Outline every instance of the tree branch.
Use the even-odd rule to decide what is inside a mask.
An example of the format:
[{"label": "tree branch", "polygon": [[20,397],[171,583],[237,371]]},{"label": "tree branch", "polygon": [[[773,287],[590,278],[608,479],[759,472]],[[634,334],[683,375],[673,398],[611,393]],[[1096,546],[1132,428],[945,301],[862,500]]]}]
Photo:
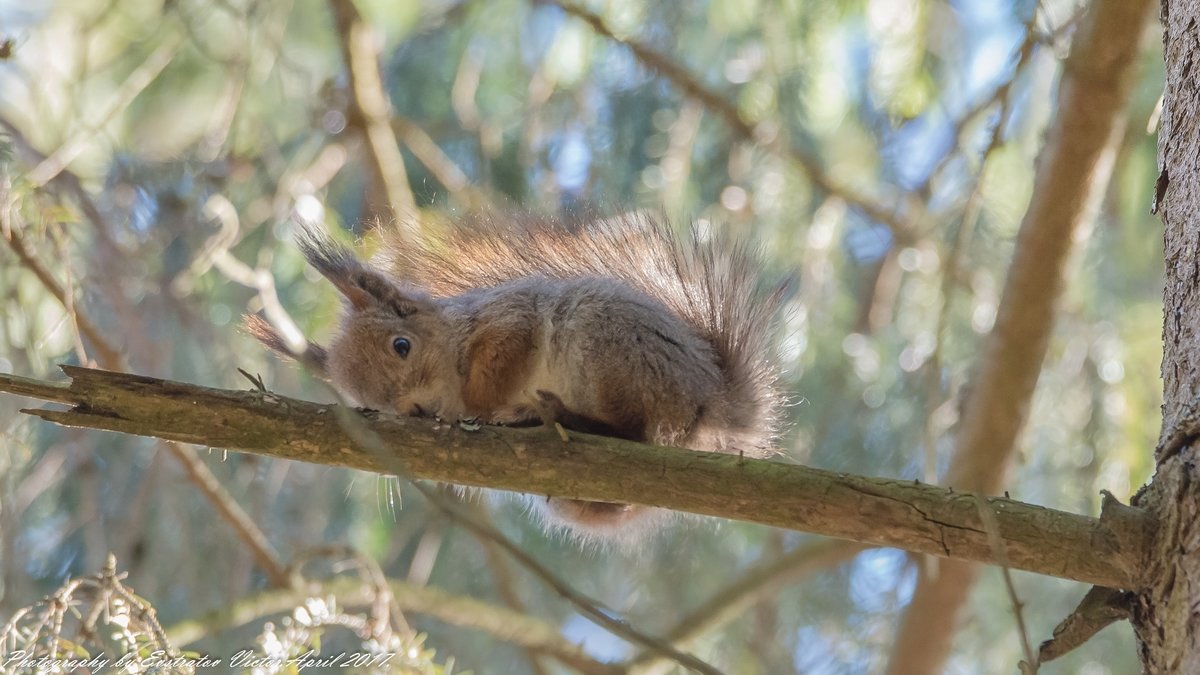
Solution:
[{"label": "tree branch", "polygon": [[[23,412],[63,425],[101,429],[250,452],[254,454],[476,486],[599,501],[629,502],[806,531],[865,543],[978,562],[997,563],[974,495],[908,481],[861,477],[732,456],[649,446],[622,440],[575,434],[567,445],[543,428],[515,429],[456,424],[361,411],[363,425],[390,443],[387,456],[359,445],[337,420],[337,408],[256,391],[227,391],[133,375],[63,365],[72,380],[69,386],[0,374],[0,391],[74,405],[69,411],[27,410]],[[1112,526],[1105,520],[1056,511],[1001,498],[987,498],[1005,543],[1008,563],[1014,568],[1117,588],[1138,588],[1143,534],[1153,527]],[[1139,518],[1141,512],[1129,508],[1123,518]]]}]

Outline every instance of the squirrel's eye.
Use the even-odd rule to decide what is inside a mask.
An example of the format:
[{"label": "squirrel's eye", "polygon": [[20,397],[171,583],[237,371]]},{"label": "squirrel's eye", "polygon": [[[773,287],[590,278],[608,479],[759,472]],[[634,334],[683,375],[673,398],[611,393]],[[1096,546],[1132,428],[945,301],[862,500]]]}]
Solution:
[{"label": "squirrel's eye", "polygon": [[406,338],[398,337],[393,340],[392,345],[395,352],[402,358],[406,358],[408,355],[411,348],[411,342]]}]

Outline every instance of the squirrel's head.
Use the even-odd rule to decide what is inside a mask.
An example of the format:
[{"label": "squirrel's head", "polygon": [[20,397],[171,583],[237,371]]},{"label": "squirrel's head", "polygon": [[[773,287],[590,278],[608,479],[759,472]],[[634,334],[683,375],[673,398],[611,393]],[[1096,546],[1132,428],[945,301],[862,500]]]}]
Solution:
[{"label": "squirrel's head", "polygon": [[[299,247],[311,265],[338,288],[345,301],[345,310],[340,331],[327,349],[309,350],[322,357],[313,360],[321,375],[343,394],[364,407],[405,415],[456,415],[458,411],[452,387],[456,378],[455,349],[448,341],[452,333],[444,313],[437,303],[418,290],[403,287],[380,271],[362,262],[349,249],[307,230],[298,237]],[[270,348],[290,355],[262,320],[247,320],[251,333]]]}]

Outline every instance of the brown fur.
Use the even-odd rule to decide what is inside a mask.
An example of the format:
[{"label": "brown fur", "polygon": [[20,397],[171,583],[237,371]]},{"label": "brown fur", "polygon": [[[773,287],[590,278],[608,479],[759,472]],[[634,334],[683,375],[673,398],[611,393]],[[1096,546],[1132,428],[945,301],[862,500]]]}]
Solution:
[{"label": "brown fur", "polygon": [[462,397],[468,414],[485,417],[502,407],[515,396],[528,376],[535,344],[534,327],[536,323],[536,316],[514,312],[500,313],[486,307],[472,331],[467,342],[464,368],[466,375],[462,388]]},{"label": "brown fur", "polygon": [[[700,450],[762,456],[772,451],[782,400],[775,387],[776,371],[769,356],[769,326],[781,294],[759,289],[757,259],[746,246],[722,238],[676,237],[664,223],[639,215],[578,225],[529,219],[478,221],[414,242],[385,234],[381,253],[372,266],[360,262],[350,251],[312,232],[301,235],[299,244],[309,261],[338,288],[348,302],[342,328],[323,359],[330,381],[363,406],[406,414],[429,414],[451,419],[473,416],[492,423],[557,422],[571,429]],[[551,523],[606,540],[654,520],[647,508],[551,498],[543,512]],[[250,330],[270,348],[281,352],[278,337],[249,321]],[[408,339],[411,349],[403,358],[393,349],[396,338]]]}]

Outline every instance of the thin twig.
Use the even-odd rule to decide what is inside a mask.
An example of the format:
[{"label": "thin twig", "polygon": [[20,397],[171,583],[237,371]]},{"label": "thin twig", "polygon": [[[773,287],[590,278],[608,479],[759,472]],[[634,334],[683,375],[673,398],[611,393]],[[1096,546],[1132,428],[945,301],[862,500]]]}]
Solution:
[{"label": "thin twig", "polygon": [[1007,550],[1003,539],[998,520],[990,504],[981,495],[975,495],[980,517],[986,530],[1000,567],[1015,619],[1021,644],[1026,660],[1022,669],[1023,675],[1034,675],[1038,668],[1038,661],[1028,637],[1028,633],[1023,617],[1022,604],[1017,595],[1007,560]]},{"label": "thin twig", "polygon": [[[61,228],[56,224],[50,228],[50,233],[55,245],[56,251],[60,260],[65,261],[62,266],[64,275],[64,307],[67,316],[74,325],[77,321],[74,299],[75,294],[73,268],[69,262],[69,256],[64,235]],[[72,331],[72,340],[77,356],[81,363],[90,363],[81,333],[76,324],[76,330]]]}]

